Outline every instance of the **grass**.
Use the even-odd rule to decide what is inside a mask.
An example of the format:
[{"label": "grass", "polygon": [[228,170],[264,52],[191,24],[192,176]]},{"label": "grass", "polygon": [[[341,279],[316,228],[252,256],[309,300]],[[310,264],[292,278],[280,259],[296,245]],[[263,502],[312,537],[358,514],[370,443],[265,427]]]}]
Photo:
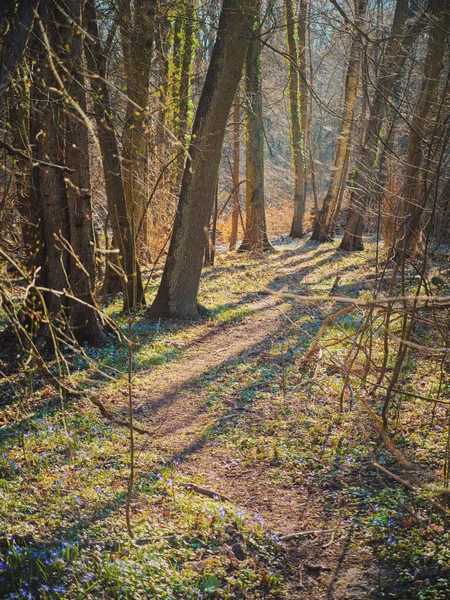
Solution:
[{"label": "grass", "polygon": [[[132,510],[135,542],[127,537],[124,511],[129,464],[128,432],[105,421],[87,400],[60,399],[33,370],[8,376],[1,382],[3,411],[0,433],[0,523],[9,542],[0,549],[0,598],[229,598],[291,598],[297,563],[287,561],[291,546],[279,540],[281,521],[265,522],[258,511],[200,496],[179,485],[187,481],[205,485],[202,474],[186,477],[182,461],[165,461],[151,439],[140,442]],[[191,384],[201,396],[210,419],[203,433],[210,447],[234,460],[250,477],[264,477],[273,496],[293,491],[299,504],[305,502],[301,523],[304,529],[336,529],[341,545],[347,544],[362,570],[375,562],[382,571],[379,583],[367,598],[449,599],[450,541],[445,519],[430,508],[431,492],[411,492],[372,467],[373,459],[395,472],[396,463],[373,433],[362,405],[345,394],[344,413],[339,412],[343,374],[334,368],[330,357],[343,361],[364,317],[356,311],[331,323],[322,341],[324,349],[321,363],[301,361],[323,318],[335,310],[325,301],[314,306],[290,305],[284,327],[272,338],[270,347],[252,357],[244,355],[198,376]],[[243,255],[219,256],[217,267],[205,270],[198,301],[207,309],[207,318],[197,323],[150,323],[138,312],[133,320],[133,366],[135,382],[150,387],[214,327],[251,318],[258,295],[267,286],[309,294],[312,288],[329,292],[337,273],[353,282],[373,269],[373,250],[352,256],[336,253],[330,244],[317,248],[310,244],[288,247],[260,261]],[[441,472],[447,454],[448,416],[446,406],[437,406],[432,414],[430,404],[399,393],[391,406],[392,437],[398,447],[426,469]],[[115,342],[100,350],[87,348],[69,357],[71,377],[78,385],[101,390],[102,399],[113,404],[126,385],[127,344]],[[448,374],[440,375],[435,356],[410,352],[402,376],[402,388],[430,395],[439,390],[448,401]],[[305,582],[304,596],[325,592],[329,580],[311,577]],[[107,309],[124,333],[129,325],[119,314],[119,300]],[[380,411],[382,393],[369,399],[374,409]],[[22,543],[16,536],[31,535],[39,544]],[[375,339],[374,358],[380,359],[381,336]],[[354,380],[355,394],[365,394],[364,386]],[[435,332],[420,331],[424,344]],[[364,369],[364,359],[359,357],[354,369]],[[289,511],[284,514],[289,528]]]}]

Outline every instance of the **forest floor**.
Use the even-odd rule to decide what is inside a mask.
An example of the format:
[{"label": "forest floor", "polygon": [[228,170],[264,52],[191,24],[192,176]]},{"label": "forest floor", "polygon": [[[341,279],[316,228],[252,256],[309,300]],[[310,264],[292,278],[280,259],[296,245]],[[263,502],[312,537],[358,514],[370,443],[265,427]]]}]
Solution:
[{"label": "forest floor", "polygon": [[[136,436],[136,474],[131,506],[135,543],[126,540],[125,507],[129,463],[127,431],[103,419],[87,399],[61,399],[34,373],[6,377],[1,388],[0,516],[5,535],[33,535],[33,544],[22,548],[20,539],[11,540],[0,558],[0,598],[263,598],[353,600],[368,598],[431,599],[450,598],[450,537],[443,516],[431,510],[428,495],[410,490],[374,467],[374,460],[401,476],[401,470],[380,442],[359,396],[367,399],[363,385],[342,395],[342,364],[363,317],[363,311],[351,312],[330,323],[321,342],[322,351],[305,356],[325,317],[343,306],[327,300],[337,276],[346,295],[370,294],[359,285],[377,272],[375,246],[369,244],[366,252],[347,256],[332,245],[303,242],[276,245],[276,252],[262,258],[224,253],[202,276],[200,299],[206,315],[200,322],[148,322],[141,313],[133,316],[133,403],[136,422],[151,433]],[[398,414],[392,438],[403,451],[432,473],[440,474],[446,451],[448,416],[445,405],[434,408],[406,395],[395,401],[392,414]],[[103,350],[88,349],[71,357],[72,381],[96,391],[109,410],[124,419],[127,414],[127,344],[113,343]],[[432,395],[440,384],[441,397],[446,398],[447,379],[438,379],[435,357],[410,354],[402,381],[406,388]],[[302,303],[280,292],[324,296],[321,302]],[[108,311],[125,333],[130,325],[114,303]],[[158,283],[149,285],[149,301]],[[371,398],[375,410],[380,398]]]}]

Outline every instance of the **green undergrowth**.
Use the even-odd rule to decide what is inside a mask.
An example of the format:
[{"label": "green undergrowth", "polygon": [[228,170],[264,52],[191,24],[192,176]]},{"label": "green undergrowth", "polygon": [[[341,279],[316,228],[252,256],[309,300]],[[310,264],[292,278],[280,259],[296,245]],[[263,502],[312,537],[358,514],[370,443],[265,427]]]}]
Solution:
[{"label": "green undergrowth", "polygon": [[[124,511],[129,470],[128,432],[103,419],[87,399],[62,398],[30,368],[23,372],[10,374],[1,381],[0,518],[3,536],[10,536],[0,549],[0,598],[181,598],[289,598],[288,580],[296,574],[285,562],[286,547],[264,515],[187,490],[181,483],[206,484],[203,473],[187,479],[183,472],[183,455],[165,463],[152,439],[138,437],[137,470],[131,507],[134,540],[128,538]],[[307,506],[302,529],[332,529],[347,540],[352,553],[369,553],[381,574],[372,598],[450,599],[450,539],[445,518],[431,506],[444,501],[431,490],[411,490],[374,467],[374,461],[396,474],[399,466],[378,438],[360,401],[362,396],[379,415],[383,399],[383,390],[370,391],[356,375],[342,395],[343,373],[339,366],[347,360],[349,348],[360,332],[367,313],[358,309],[331,322],[321,341],[322,350],[303,360],[325,317],[343,307],[325,300],[311,305],[281,301],[285,325],[269,339],[263,351],[236,356],[193,380],[209,419],[204,435],[209,447],[221,452],[240,470],[266,479],[272,490],[295,490]],[[150,322],[141,311],[132,316],[134,382],[141,385],[154,380],[182,358],[216,326],[251,319],[268,288],[304,294],[328,295],[338,274],[344,284],[374,274],[374,249],[355,255],[339,254],[331,244],[317,247],[309,242],[282,248],[264,259],[219,254],[217,265],[204,271],[198,300],[205,310],[200,322]],[[392,440],[405,456],[438,477],[447,461],[449,428],[447,406],[432,404],[405,394],[395,394],[388,413]],[[79,387],[97,391],[111,410],[124,411],[113,403],[126,386],[128,357],[127,342],[115,339],[102,349],[70,349],[64,379]],[[402,389],[430,397],[439,391],[443,401],[449,401],[449,382],[445,363],[440,370],[435,356],[409,351],[401,381]],[[128,319],[120,315],[120,298],[106,309],[125,337],[128,332]],[[382,358],[382,328],[374,329],[372,358],[377,364]],[[435,341],[435,331],[419,327],[415,339],[424,344]],[[354,364],[355,373],[365,373],[367,356],[361,355]],[[395,356],[392,352],[386,369],[393,370]],[[55,375],[59,371],[55,362],[49,364]]]}]

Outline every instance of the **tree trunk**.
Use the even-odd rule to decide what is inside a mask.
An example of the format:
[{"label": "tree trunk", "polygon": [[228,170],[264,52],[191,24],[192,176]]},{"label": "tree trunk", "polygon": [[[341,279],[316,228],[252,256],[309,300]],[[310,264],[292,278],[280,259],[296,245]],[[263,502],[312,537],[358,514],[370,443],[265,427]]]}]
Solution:
[{"label": "tree trunk", "polygon": [[[343,115],[329,188],[320,211],[316,216],[313,227],[312,240],[323,242],[331,239],[330,233],[333,228],[333,220],[341,188],[344,186],[347,175],[348,162],[347,158],[349,150],[353,120],[353,114],[357,99],[359,73],[361,58],[360,40],[353,31],[345,87]],[[364,17],[367,4],[367,0],[355,0],[355,19],[357,27],[361,27]]]},{"label": "tree trunk", "polygon": [[[24,248],[27,257],[32,261],[32,254],[34,231],[32,209],[32,194],[31,183],[32,161],[22,157],[16,157],[14,165],[14,177],[17,209],[20,216],[20,223]],[[11,128],[13,132],[13,148],[20,150],[27,156],[32,156],[32,151],[30,143],[30,108],[29,81],[25,69],[20,70],[19,80],[14,87],[14,93],[11,99],[10,118]]]},{"label": "tree trunk", "polygon": [[175,222],[167,259],[158,293],[147,314],[154,317],[198,318],[197,296],[206,240],[204,231],[210,220],[214,199],[226,123],[241,74],[251,35],[251,29],[255,18],[256,0],[223,0],[217,36],[194,122],[188,160],[186,164]]},{"label": "tree trunk", "polygon": [[106,75],[106,58],[102,47],[98,29],[95,0],[86,0],[85,7],[86,28],[89,35],[86,38],[86,58],[89,70],[92,74],[91,83],[95,116],[104,174],[107,201],[109,214],[113,231],[114,242],[119,248],[119,263],[124,273],[122,280],[124,299],[124,310],[128,310],[139,304],[145,304],[140,270],[136,254],[135,241],[125,199],[121,163],[109,97],[109,88],[105,79]]},{"label": "tree trunk", "polygon": [[232,173],[233,195],[233,201],[232,218],[230,242],[230,250],[234,250],[236,248],[238,232],[240,199],[240,188],[239,184],[240,180],[240,109],[239,90],[237,91],[233,104],[233,160]]},{"label": "tree trunk", "polygon": [[249,251],[262,252],[272,249],[267,233],[265,210],[264,169],[264,146],[261,74],[261,44],[259,40],[260,30],[259,25],[255,36],[250,42],[246,59],[246,68],[245,89],[247,101],[246,124],[246,220],[244,235],[239,251]]},{"label": "tree trunk", "polygon": [[364,224],[364,214],[368,207],[373,193],[380,193],[373,184],[380,141],[380,133],[384,118],[386,106],[389,101],[396,82],[401,74],[404,63],[414,42],[426,22],[422,16],[405,32],[405,26],[408,16],[408,0],[397,0],[391,34],[378,74],[368,119],[365,128],[352,183],[353,190],[351,194],[348,214],[340,249],[350,252],[364,249],[362,236]]},{"label": "tree trunk", "polygon": [[[40,46],[33,78],[30,120],[31,139],[34,155],[40,161],[63,166],[67,170],[37,163],[33,170],[32,214],[36,220],[34,243],[34,269],[39,268],[37,283],[48,290],[43,293],[44,306],[35,298],[35,314],[42,316],[34,320],[35,328],[31,333],[36,336],[38,347],[54,339],[50,332],[49,321],[66,331],[69,324],[70,331],[78,341],[98,345],[106,341],[94,307],[93,288],[95,283],[92,217],[90,190],[88,142],[87,128],[73,106],[84,111],[85,101],[82,71],[82,40],[77,24],[81,18],[81,0],[66,0],[65,6],[70,20],[61,21],[61,14],[53,2],[42,3],[40,14]],[[68,75],[65,86],[51,57],[52,52],[63,61]],[[70,296],[61,293],[68,289]]]},{"label": "tree trunk", "polygon": [[183,150],[189,146],[186,139],[189,127],[189,110],[190,88],[191,73],[194,45],[194,30],[195,0],[187,0],[182,17],[177,22],[174,34],[174,60],[173,69],[177,88],[174,92],[174,127],[177,138],[179,142],[179,147],[175,149],[181,154],[176,161],[175,180],[172,192],[174,195],[178,195],[181,186],[185,161],[185,154]]},{"label": "tree trunk", "polygon": [[[21,62],[28,44],[29,37],[33,27],[36,13],[38,9],[40,0],[22,0],[19,4],[18,9],[11,27],[5,37],[3,42],[1,66],[0,71],[0,97],[5,93],[14,77],[15,73]],[[13,3],[10,4],[12,9]]]},{"label": "tree trunk", "polygon": [[405,180],[401,195],[402,201],[399,222],[394,240],[394,246],[390,251],[399,261],[416,251],[420,233],[420,222],[428,200],[428,196],[423,187],[423,178],[425,174],[424,157],[427,146],[427,140],[430,128],[428,117],[436,103],[436,93],[443,68],[443,63],[450,24],[450,8],[445,0],[435,0],[432,6],[431,25],[428,37],[428,44],[421,93],[413,118],[409,135]]},{"label": "tree trunk", "polygon": [[[305,175],[303,133],[303,124],[301,110],[300,106],[304,104],[300,94],[299,71],[302,67],[299,60],[299,54],[295,37],[295,28],[294,24],[295,18],[292,0],[285,0],[285,7],[287,26],[287,44],[290,57],[288,64],[289,76],[289,99],[290,113],[292,156],[292,160],[294,172],[294,214],[290,232],[290,237],[294,238],[301,238],[303,235],[303,220],[305,209]],[[303,68],[304,66],[304,43],[303,45]],[[303,17],[299,15],[299,23]],[[304,34],[304,25],[303,28],[300,28]]]},{"label": "tree trunk", "polygon": [[[95,274],[94,237],[91,198],[89,154],[89,144],[87,124],[80,121],[80,117],[71,106],[68,111],[66,126],[66,166],[74,171],[66,176],[66,184],[71,252],[70,257],[70,283],[72,294],[78,299],[70,301],[70,320],[74,335],[80,341],[86,341],[93,346],[105,343],[106,339],[94,306]],[[66,24],[68,54],[67,64],[70,75],[70,81],[66,88],[71,97],[85,113],[86,109],[85,85],[83,71],[83,39],[80,34],[81,28],[83,0],[65,0],[65,7],[72,22],[71,28]]]},{"label": "tree trunk", "polygon": [[149,260],[148,243],[148,220],[146,212],[148,189],[148,109],[151,61],[152,59],[157,0],[136,0],[132,17],[129,0],[125,0],[123,15],[120,24],[128,98],[125,127],[123,133],[123,145],[124,155],[122,165],[123,171],[124,191],[128,210],[136,241],[136,250],[139,257],[145,260]]}]

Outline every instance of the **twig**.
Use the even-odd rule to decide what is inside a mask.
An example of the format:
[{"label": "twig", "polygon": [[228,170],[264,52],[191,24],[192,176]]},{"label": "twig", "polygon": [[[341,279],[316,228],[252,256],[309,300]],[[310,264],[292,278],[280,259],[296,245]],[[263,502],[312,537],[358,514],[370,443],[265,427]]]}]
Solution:
[{"label": "twig", "polygon": [[337,529],[324,529],[322,530],[313,530],[297,532],[292,533],[281,536],[278,537],[282,541],[287,541],[301,537],[312,535],[319,535],[327,533],[334,533],[338,531]]},{"label": "twig", "polygon": [[[415,485],[392,472],[375,461],[372,461],[372,465],[376,468],[396,481],[408,489],[414,492],[418,492],[418,491],[425,486],[422,485]],[[448,516],[450,515],[450,511],[437,502],[431,499],[426,500],[439,512],[444,515]]]},{"label": "twig", "polygon": [[196,485],[191,483],[179,483],[180,486],[186,489],[194,491],[200,494],[213,499],[222,501],[232,503],[232,500],[226,496],[222,494]]},{"label": "twig", "polygon": [[28,155],[19,149],[14,148],[7,143],[0,140],[0,148],[4,149],[11,155],[19,157],[47,167],[57,169],[66,172],[72,173],[75,171],[68,167],[45,161],[38,159]]}]

